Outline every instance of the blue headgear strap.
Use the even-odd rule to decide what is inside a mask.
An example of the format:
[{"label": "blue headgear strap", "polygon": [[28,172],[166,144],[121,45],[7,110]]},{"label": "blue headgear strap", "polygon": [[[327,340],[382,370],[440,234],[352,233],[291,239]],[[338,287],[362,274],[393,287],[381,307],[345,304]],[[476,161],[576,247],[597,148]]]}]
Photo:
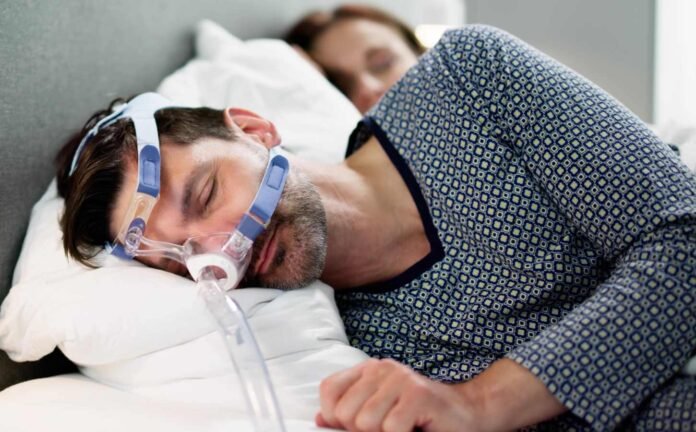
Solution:
[{"label": "blue headgear strap", "polygon": [[122,118],[130,118],[134,124],[137,140],[139,182],[137,190],[155,197],[159,196],[160,182],[160,166],[161,162],[159,146],[159,139],[156,122],[154,118],[155,111],[172,106],[170,101],[156,93],[144,93],[134,98],[114,112],[100,120],[83,138],[78,147],[73,158],[69,173],[70,177],[77,167],[79,158],[85,147],[99,132],[103,128],[111,125]]},{"label": "blue headgear strap", "polygon": [[[158,130],[154,115],[160,109],[173,106],[169,100],[156,93],[144,93],[134,98],[109,115],[100,120],[96,125],[87,132],[81,141],[74,155],[68,176],[72,176],[77,167],[79,158],[85,147],[99,132],[103,128],[108,127],[123,118],[130,118],[134,125],[137,141],[138,163],[138,186],[136,190],[158,199],[160,188],[160,172],[161,162]],[[112,244],[107,242],[106,249],[111,253],[124,258],[132,258],[119,243]],[[131,222],[131,225],[138,224],[144,232],[146,221],[139,218]]]},{"label": "blue headgear strap", "polygon": [[263,179],[260,187],[248,212],[244,214],[237,228],[240,232],[253,241],[265,228],[274,212],[279,201],[289,172],[289,165],[288,160],[273,148],[270,152],[269,162]]},{"label": "blue headgear strap", "polygon": [[[130,118],[133,122],[136,133],[138,149],[138,165],[139,179],[137,191],[142,192],[157,198],[160,190],[160,171],[161,161],[157,126],[154,117],[155,112],[161,109],[173,106],[169,100],[155,93],[145,93],[136,97],[116,111],[101,120],[84,136],[77,149],[73,158],[69,175],[73,174],[77,166],[79,158],[84,148],[99,132],[103,128],[111,125],[122,118]],[[280,199],[289,171],[289,161],[275,149],[271,149],[268,165],[260,187],[249,210],[243,217],[238,227],[239,231],[253,241],[266,227],[271,218]],[[119,244],[106,244],[109,251],[125,258],[131,258]],[[146,222],[139,219],[132,223],[140,223],[143,232]]]}]

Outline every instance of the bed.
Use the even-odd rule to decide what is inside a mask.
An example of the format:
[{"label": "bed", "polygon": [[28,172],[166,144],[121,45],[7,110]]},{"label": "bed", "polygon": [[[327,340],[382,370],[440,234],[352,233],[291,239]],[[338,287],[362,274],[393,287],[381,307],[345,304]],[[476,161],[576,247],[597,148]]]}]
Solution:
[{"label": "bed", "polygon": [[[0,3],[0,197],[0,303],[0,431],[64,430],[68,431],[151,430],[186,431],[253,430],[238,382],[216,329],[189,280],[138,265],[104,258],[103,267],[92,272],[64,258],[57,222],[63,205],[53,185],[53,158],[59,147],[96,111],[114,99],[156,89],[179,104],[223,107],[232,104],[251,109],[273,121],[281,133],[285,150],[329,163],[342,160],[348,135],[359,119],[359,113],[336,89],[283,42],[256,38],[277,37],[305,12],[338,4],[339,0],[244,0],[187,2],[182,0],[62,2],[20,0]],[[364,360],[367,356],[349,345],[329,287],[318,282],[305,289],[287,293],[259,288],[234,292],[254,331],[278,395],[287,430],[314,430],[314,416],[318,408],[318,384],[323,377]],[[426,15],[430,22],[462,23],[463,17],[459,0],[437,0]],[[420,1],[374,1],[406,18],[423,17]]]},{"label": "bed", "polygon": [[[346,137],[360,116],[351,104],[287,46],[273,40],[244,40],[277,35],[306,10],[338,2],[314,0],[245,0],[185,2],[181,0],[64,2],[25,1],[0,4],[0,155],[1,171],[0,242],[0,338],[6,351],[0,351],[0,429],[9,431],[152,430],[185,431],[252,430],[237,382],[221,342],[190,281],[132,263],[104,259],[104,267],[92,272],[64,259],[56,223],[62,207],[53,184],[52,158],[61,143],[93,112],[115,98],[155,89],[181,104],[221,107],[237,102],[276,122],[287,150],[326,162],[339,161],[345,152]],[[288,293],[253,288],[235,293],[257,335],[290,430],[314,430],[313,417],[318,406],[317,387],[322,377],[364,360],[366,356],[348,345],[330,288],[318,282],[306,289]],[[696,168],[696,134],[677,139],[691,143],[683,153],[692,169]],[[414,1],[386,3],[407,9]]]},{"label": "bed", "polygon": [[[156,430],[183,431],[252,430],[235,375],[218,334],[188,280],[137,265],[104,259],[104,267],[92,272],[64,258],[57,223],[63,204],[54,191],[52,159],[58,148],[94,112],[115,98],[156,89],[180,104],[222,107],[235,102],[276,122],[287,150],[323,161],[339,161],[345,152],[346,138],[360,117],[354,106],[286,45],[273,40],[242,40],[279,36],[294,20],[311,9],[338,4],[332,0],[245,0],[185,2],[181,0],[68,2],[24,1],[0,3],[0,161],[2,168],[0,219],[0,338],[0,429],[9,431],[64,430]],[[364,354],[348,345],[330,288],[318,282],[303,290],[288,293],[258,289],[240,290],[235,297],[250,318],[276,389],[288,430],[311,430],[318,405],[318,383],[322,377],[366,359]],[[418,15],[422,4],[415,0],[406,2],[372,2]],[[447,7],[439,12],[451,23]]]}]

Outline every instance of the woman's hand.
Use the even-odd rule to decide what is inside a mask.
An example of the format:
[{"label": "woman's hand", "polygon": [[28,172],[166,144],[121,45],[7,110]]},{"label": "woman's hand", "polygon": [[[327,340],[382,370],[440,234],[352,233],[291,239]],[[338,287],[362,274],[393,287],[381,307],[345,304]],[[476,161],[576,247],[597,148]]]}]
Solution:
[{"label": "woman's hand", "polygon": [[321,411],[316,418],[317,425],[323,427],[344,428],[350,431],[410,431],[417,427],[427,431],[476,431],[483,430],[479,420],[485,418],[481,404],[460,390],[462,385],[448,385],[436,382],[422,376],[406,366],[392,360],[376,360],[372,359],[346,370],[337,373],[322,381],[320,388]]}]

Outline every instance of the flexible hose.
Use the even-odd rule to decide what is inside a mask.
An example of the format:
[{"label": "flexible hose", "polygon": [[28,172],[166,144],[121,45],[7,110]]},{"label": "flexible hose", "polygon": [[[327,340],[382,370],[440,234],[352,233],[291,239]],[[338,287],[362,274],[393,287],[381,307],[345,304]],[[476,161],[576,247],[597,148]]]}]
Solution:
[{"label": "flexible hose", "polygon": [[229,355],[244,391],[245,401],[253,422],[255,431],[260,432],[274,431],[285,432],[282,414],[263,357],[243,312],[237,303],[222,290],[217,279],[209,266],[201,271],[197,284],[199,296],[204,300],[208,309],[215,319],[224,338]]}]

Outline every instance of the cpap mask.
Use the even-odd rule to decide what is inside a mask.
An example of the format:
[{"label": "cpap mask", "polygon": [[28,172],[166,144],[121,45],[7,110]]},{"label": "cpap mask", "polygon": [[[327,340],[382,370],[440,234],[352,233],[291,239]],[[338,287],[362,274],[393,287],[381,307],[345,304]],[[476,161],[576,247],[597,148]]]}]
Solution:
[{"label": "cpap mask", "polygon": [[190,238],[182,245],[148,239],[144,234],[147,221],[159,197],[161,160],[159,148],[159,139],[154,114],[157,110],[173,106],[170,101],[155,93],[145,93],[135,98],[110,115],[99,121],[85,136],[76,150],[70,170],[72,176],[85,145],[102,129],[123,118],[131,118],[136,131],[138,151],[138,183],[128,210],[114,242],[106,243],[105,248],[109,253],[125,259],[150,256],[162,256],[176,261],[186,266],[195,281],[206,266],[215,266],[225,274],[225,290],[235,288],[242,279],[251,258],[250,251],[254,241],[265,229],[273,214],[281,196],[290,167],[286,158],[272,148],[262,182],[250,207],[232,233]]},{"label": "cpap mask", "polygon": [[137,139],[138,165],[138,183],[124,220],[114,241],[106,243],[105,249],[110,253],[124,259],[151,256],[162,256],[184,264],[197,284],[199,294],[216,320],[245,394],[246,403],[257,431],[285,430],[279,406],[264,361],[249,325],[240,307],[226,292],[238,286],[251,260],[253,242],[267,227],[280,199],[289,171],[289,164],[286,158],[272,148],[262,182],[250,207],[232,232],[189,238],[181,245],[148,239],[144,234],[148,219],[159,197],[161,162],[158,131],[154,115],[159,109],[175,107],[170,101],[156,93],[143,93],[99,121],[83,138],[74,155],[69,173],[73,175],[85,146],[104,128],[123,118],[130,118],[134,125]]}]

